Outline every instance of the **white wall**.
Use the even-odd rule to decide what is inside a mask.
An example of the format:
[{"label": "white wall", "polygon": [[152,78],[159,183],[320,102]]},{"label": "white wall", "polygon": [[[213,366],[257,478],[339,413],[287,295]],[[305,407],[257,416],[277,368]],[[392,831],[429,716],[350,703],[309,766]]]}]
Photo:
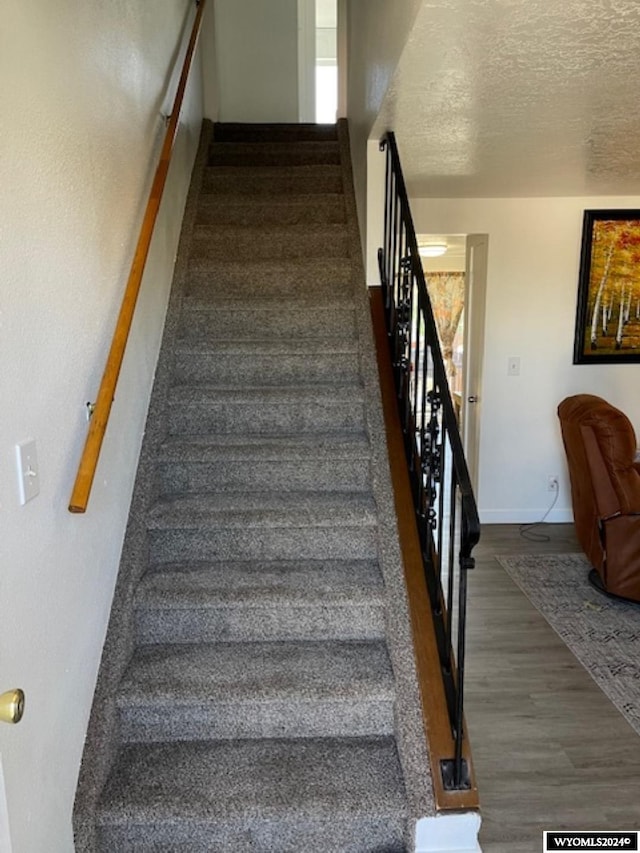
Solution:
[{"label": "white wall", "polygon": [[204,102],[204,116],[215,123],[219,117],[219,92],[215,38],[215,0],[209,0],[204,16],[201,33],[200,42],[202,57],[203,94]]},{"label": "white wall", "polygon": [[347,12],[348,66],[347,96],[348,114],[355,189],[361,233],[364,241],[367,215],[367,142],[409,34],[422,0],[395,0],[391,3],[386,0],[348,0]]},{"label": "white wall", "polygon": [[[195,10],[190,0],[122,0],[116,4],[94,0],[37,0],[5,4],[0,49],[0,170],[0,399],[3,407],[0,422],[0,690],[21,686],[27,697],[25,719],[17,726],[0,725],[0,755],[5,777],[13,853],[69,853],[72,849],[71,813],[84,738],[117,569],[149,393],[158,350],[186,191],[201,125],[202,99],[199,64],[194,69],[168,186],[168,202],[163,205],[129,347],[88,512],[83,516],[69,514],[67,505],[86,430],[84,407],[96,394],[134,246],[164,127],[159,111],[167,104],[166,90],[187,18],[191,21]],[[41,480],[41,494],[24,506],[19,506],[14,446],[29,437],[37,441]]]},{"label": "white wall", "polygon": [[[572,521],[569,485],[556,410],[561,399],[571,394],[584,392],[598,394],[625,411],[640,432],[640,397],[637,392],[640,365],[572,365],[572,358],[583,209],[640,207],[639,198],[636,197],[411,200],[417,231],[433,233],[485,233],[489,235],[485,344],[483,385],[480,396],[481,422],[479,503],[482,522],[518,522],[539,520],[554,497],[547,490],[547,474],[560,473],[560,495],[549,520]],[[507,359],[519,355],[522,369],[519,376],[507,376]]]},{"label": "white wall", "polygon": [[348,0],[337,0],[337,53],[338,75],[338,101],[337,118],[347,118],[348,112],[348,6]]},{"label": "white wall", "polygon": [[225,122],[298,122],[298,33],[297,0],[215,0],[215,30],[217,65],[219,85],[219,119]]}]

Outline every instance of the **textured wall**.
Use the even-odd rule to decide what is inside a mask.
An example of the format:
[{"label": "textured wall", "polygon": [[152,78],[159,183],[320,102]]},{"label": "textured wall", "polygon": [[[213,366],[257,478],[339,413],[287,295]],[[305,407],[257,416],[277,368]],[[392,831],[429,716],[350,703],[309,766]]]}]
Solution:
[{"label": "textured wall", "polygon": [[349,0],[347,9],[348,55],[348,75],[347,102],[356,198],[361,231],[364,236],[366,219],[367,142],[422,0],[394,0],[393,4],[385,0]]},{"label": "textured wall", "polygon": [[215,27],[217,66],[219,85],[219,115],[221,121],[262,122],[296,122],[298,118],[298,0],[215,0]]},{"label": "textured wall", "polygon": [[[169,200],[163,206],[88,514],[74,517],[66,509],[86,430],[84,403],[95,398],[151,179],[164,128],[159,111],[172,101],[171,73],[193,5],[186,0],[113,0],[66,0],[21,2],[4,4],[0,44],[0,266],[3,275],[0,290],[0,550],[0,690],[20,685],[27,693],[26,717],[18,727],[0,726],[0,752],[6,783],[13,853],[68,853],[72,850],[71,812],[84,736],[119,557],[149,391],[156,360],[183,206],[202,116],[200,66],[195,67],[169,182]],[[19,506],[14,446],[29,437],[37,440],[41,480],[40,495],[24,506]]]},{"label": "textured wall", "polygon": [[[570,521],[572,517],[569,486],[556,411],[558,403],[569,394],[585,392],[601,395],[626,412],[640,434],[640,400],[636,391],[640,365],[572,365],[572,357],[583,209],[639,208],[640,198],[612,197],[497,199],[412,199],[412,206],[417,230],[432,233],[485,233],[489,234],[484,367],[480,393],[481,419],[479,501],[482,522],[519,522],[540,520],[554,496],[547,490],[547,474],[560,473],[561,492],[550,521]],[[521,360],[520,376],[507,376],[507,359],[518,355]]]}]

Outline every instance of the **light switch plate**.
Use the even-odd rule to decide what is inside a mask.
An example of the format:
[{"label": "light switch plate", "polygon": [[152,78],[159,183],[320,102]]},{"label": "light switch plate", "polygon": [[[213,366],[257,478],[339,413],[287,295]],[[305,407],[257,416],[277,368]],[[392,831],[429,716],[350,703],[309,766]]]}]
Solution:
[{"label": "light switch plate", "polygon": [[39,473],[35,440],[30,440],[22,443],[16,446],[16,454],[18,470],[18,483],[20,502],[23,505],[30,500],[39,494],[40,487],[39,478]]}]

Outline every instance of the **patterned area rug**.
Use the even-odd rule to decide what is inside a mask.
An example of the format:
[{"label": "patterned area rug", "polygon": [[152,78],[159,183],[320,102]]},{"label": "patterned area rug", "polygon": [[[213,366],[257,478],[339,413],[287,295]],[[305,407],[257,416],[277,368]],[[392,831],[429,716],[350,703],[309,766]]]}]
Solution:
[{"label": "patterned area rug", "polygon": [[586,669],[595,681],[640,735],[640,606],[609,599],[594,589],[588,582],[587,577],[590,566],[583,554],[562,554],[556,555],[496,556],[496,558]]}]

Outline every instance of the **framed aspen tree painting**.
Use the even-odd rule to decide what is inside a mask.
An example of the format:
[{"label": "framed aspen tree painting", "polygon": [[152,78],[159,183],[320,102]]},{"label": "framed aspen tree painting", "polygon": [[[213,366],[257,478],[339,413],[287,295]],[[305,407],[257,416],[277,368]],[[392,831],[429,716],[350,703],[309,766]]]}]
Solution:
[{"label": "framed aspen tree painting", "polygon": [[585,210],[584,215],[573,364],[640,362],[640,210]]}]

